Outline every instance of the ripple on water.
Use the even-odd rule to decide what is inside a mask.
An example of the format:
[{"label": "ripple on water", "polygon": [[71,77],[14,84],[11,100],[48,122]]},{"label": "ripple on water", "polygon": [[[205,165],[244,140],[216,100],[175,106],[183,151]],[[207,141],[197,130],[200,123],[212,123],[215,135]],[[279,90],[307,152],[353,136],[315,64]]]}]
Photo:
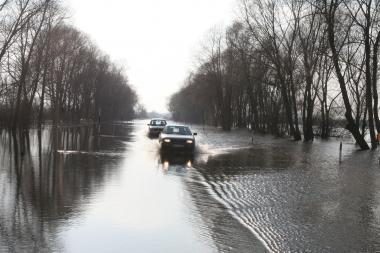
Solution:
[{"label": "ripple on water", "polygon": [[236,153],[231,149],[228,153],[211,156],[208,160],[195,165],[198,172],[197,179],[203,182],[212,196],[225,206],[231,215],[260,239],[270,252],[292,252],[296,251],[325,252],[350,252],[367,251],[371,252],[379,250],[380,236],[380,200],[380,174],[378,169],[377,158],[370,153],[357,153],[353,145],[346,144],[343,164],[338,163],[338,142],[316,142],[312,145],[292,143],[285,140],[279,141],[274,145],[273,140],[269,139],[270,144],[254,146],[250,149],[240,150]]}]

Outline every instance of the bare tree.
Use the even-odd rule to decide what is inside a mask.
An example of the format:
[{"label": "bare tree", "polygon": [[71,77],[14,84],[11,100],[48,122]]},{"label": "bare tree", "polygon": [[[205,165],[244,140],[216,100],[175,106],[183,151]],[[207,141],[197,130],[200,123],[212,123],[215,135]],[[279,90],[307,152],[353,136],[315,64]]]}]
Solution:
[{"label": "bare tree", "polygon": [[[338,10],[341,4],[341,1],[330,1],[324,0],[322,7],[322,12],[326,20],[327,29],[328,33],[328,38],[335,70],[336,74],[339,84],[346,111],[345,116],[347,120],[347,124],[346,128],[350,131],[358,144],[362,149],[369,149],[368,145],[360,133],[359,127],[354,120],[352,113],[352,109],[348,95],[345,78],[344,79],[339,61],[339,53],[336,46],[336,36],[335,31],[336,21]],[[348,32],[351,30],[351,25],[349,24],[348,28]]]}]

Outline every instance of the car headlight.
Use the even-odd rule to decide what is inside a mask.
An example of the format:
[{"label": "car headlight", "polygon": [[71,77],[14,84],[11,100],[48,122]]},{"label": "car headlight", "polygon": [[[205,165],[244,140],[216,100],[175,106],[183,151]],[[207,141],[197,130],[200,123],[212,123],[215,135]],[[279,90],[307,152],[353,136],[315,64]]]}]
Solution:
[{"label": "car headlight", "polygon": [[186,143],[191,144],[193,143],[193,140],[187,140]]},{"label": "car headlight", "polygon": [[164,142],[169,143],[172,141],[169,139],[164,139]]}]

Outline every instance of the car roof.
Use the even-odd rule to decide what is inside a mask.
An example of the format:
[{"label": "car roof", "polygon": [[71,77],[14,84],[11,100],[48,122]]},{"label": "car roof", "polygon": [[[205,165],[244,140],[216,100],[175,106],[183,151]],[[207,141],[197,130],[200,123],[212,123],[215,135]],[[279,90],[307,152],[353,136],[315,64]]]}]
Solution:
[{"label": "car roof", "polygon": [[150,120],[157,120],[166,121],[166,119],[160,118],[153,118]]}]

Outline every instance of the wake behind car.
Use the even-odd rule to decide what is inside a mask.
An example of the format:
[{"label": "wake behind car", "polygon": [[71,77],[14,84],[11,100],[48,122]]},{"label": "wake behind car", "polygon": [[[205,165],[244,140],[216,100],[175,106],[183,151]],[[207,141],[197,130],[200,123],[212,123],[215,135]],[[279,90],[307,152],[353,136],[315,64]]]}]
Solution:
[{"label": "wake behind car", "polygon": [[157,136],[162,132],[167,123],[165,119],[151,119],[150,123],[148,125],[149,129],[148,129],[150,137],[151,136],[155,135]]},{"label": "wake behind car", "polygon": [[159,143],[162,151],[173,150],[178,150],[189,151],[193,152],[195,148],[195,136],[198,134],[196,133],[193,134],[188,126],[180,125],[167,125],[160,134],[159,139]]}]

